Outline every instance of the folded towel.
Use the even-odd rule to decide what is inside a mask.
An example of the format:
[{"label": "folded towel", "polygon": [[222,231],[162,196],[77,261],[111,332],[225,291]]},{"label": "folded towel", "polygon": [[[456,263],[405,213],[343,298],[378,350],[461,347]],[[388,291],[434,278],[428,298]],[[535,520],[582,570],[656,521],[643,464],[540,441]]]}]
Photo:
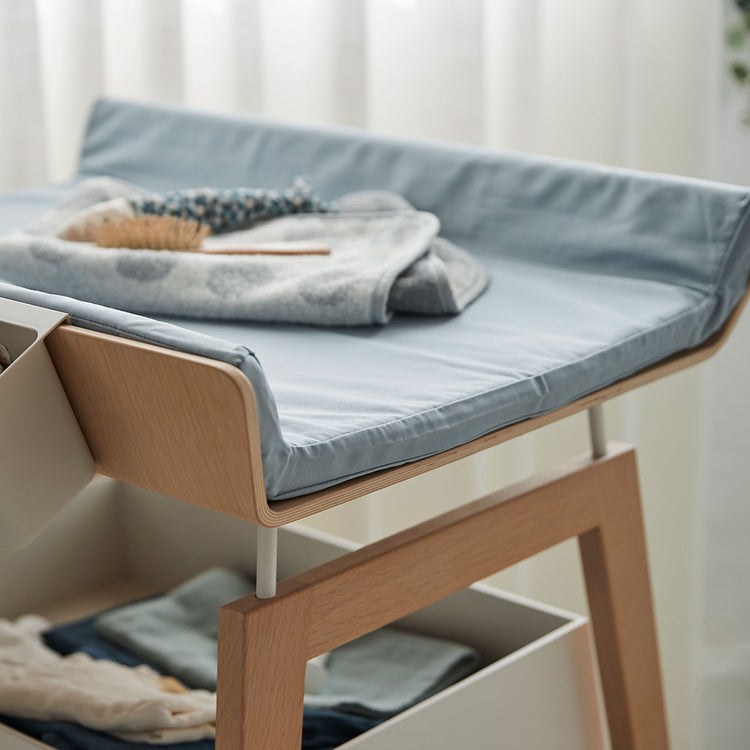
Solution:
[{"label": "folded towel", "polygon": [[48,648],[42,641],[41,632],[50,626],[42,617],[26,616],[15,622],[0,619],[0,712],[25,719],[76,722],[91,728],[108,732],[127,741],[154,744],[163,744],[211,738],[215,735],[216,699],[214,694],[201,690],[175,691],[175,680],[168,681],[148,666],[128,667],[105,660],[96,660],[83,653],[62,656]]},{"label": "folded towel", "polygon": [[[214,567],[163,596],[121,607],[101,615],[95,625],[98,633],[114,643],[189,684],[209,690],[216,690],[217,668],[218,609],[223,605],[252,593],[254,589],[252,581],[232,570]],[[305,692],[317,692],[325,684],[327,653],[307,663]]]},{"label": "folded towel", "polygon": [[337,212],[288,215],[230,235],[242,244],[315,239],[331,247],[331,255],[288,258],[267,256],[218,256],[178,252],[108,248],[64,240],[56,236],[83,207],[101,202],[103,195],[120,200],[132,194],[133,186],[95,177],[95,183],[86,182],[29,230],[0,239],[0,277],[25,287],[61,294],[138,313],[304,323],[316,325],[366,325],[387,323],[394,311],[427,314],[454,314],[460,312],[486,288],[487,276],[480,264],[462,249],[438,237],[439,221],[433,214],[417,211],[400,198],[380,199],[373,206],[372,193],[341,199]]},{"label": "folded towel", "polygon": [[[145,663],[163,675],[164,671],[158,665],[150,663],[104,638],[97,633],[94,626],[95,617],[91,616],[81,620],[64,623],[45,630],[42,634],[42,638],[47,646],[62,655],[69,655],[77,652],[87,654],[94,659],[105,659],[124,665],[134,667]],[[190,687],[199,687],[186,681],[184,682]]]},{"label": "folded towel", "polygon": [[480,654],[471,647],[449,641],[389,628],[382,628],[332,651],[326,684],[320,694],[305,697],[306,705],[317,708],[329,708],[365,716],[385,718],[394,715],[457,682],[475,671],[480,666]]},{"label": "folded towel", "polygon": [[[372,717],[390,716],[445,688],[476,670],[480,661],[479,654],[473,648],[448,641],[388,628],[384,628],[364,636],[331,652],[324,684],[318,694],[305,694],[305,705],[314,708],[335,709]],[[248,584],[244,577],[231,570],[212,569],[189,581],[165,596],[115,609],[98,617],[94,625],[99,634],[180,678],[187,684],[210,688],[216,685],[217,636],[216,611],[220,605],[240,596]]]}]

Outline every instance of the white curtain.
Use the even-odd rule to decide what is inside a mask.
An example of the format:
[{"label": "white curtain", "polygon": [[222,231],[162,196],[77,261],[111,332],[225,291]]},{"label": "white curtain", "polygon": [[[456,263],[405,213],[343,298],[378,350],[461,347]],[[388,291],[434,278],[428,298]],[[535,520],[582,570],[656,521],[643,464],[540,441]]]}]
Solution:
[{"label": "white curtain", "polygon": [[[310,122],[345,124],[397,135],[451,140],[579,158],[658,171],[750,181],[750,161],[735,158],[733,149],[748,147],[746,137],[733,130],[721,100],[723,15],[728,8],[712,0],[13,0],[0,0],[0,189],[68,178],[74,169],[81,132],[92,98],[100,94],[182,102],[214,110],[243,111]],[[750,323],[739,328],[726,353],[709,366],[674,376],[608,405],[610,435],[639,445],[645,512],[672,736],[675,749],[745,748],[750,729],[746,704],[750,674],[747,580],[750,564],[742,530],[748,527],[746,440],[739,425],[748,423],[742,385],[749,371],[746,350]],[[366,541],[498,487],[587,448],[586,420],[577,416],[509,444],[312,519],[311,523]],[[571,609],[585,609],[576,548],[571,542],[494,577],[503,586]]]}]

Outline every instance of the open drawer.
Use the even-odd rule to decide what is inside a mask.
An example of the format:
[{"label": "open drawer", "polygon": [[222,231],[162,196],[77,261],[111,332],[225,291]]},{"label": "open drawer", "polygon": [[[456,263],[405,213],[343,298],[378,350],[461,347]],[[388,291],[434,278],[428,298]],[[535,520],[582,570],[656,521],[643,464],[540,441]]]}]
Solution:
[{"label": "open drawer", "polygon": [[[457,747],[522,749],[593,750],[602,746],[586,619],[496,591],[477,584],[397,622],[400,627],[468,643],[478,648],[485,659],[482,670],[340,747],[350,750],[418,749],[453,750]],[[84,616],[121,602],[172,586],[212,565],[225,565],[252,572],[256,541],[253,525],[113,480],[99,478],[77,497],[30,547],[3,556],[0,568],[0,617],[16,617],[27,612],[39,612],[55,622]],[[351,550],[352,544],[300,528],[284,528],[279,533],[279,573],[283,578],[306,570]],[[0,746],[5,750],[25,750],[47,746],[0,725]]]},{"label": "open drawer", "polygon": [[19,547],[29,543],[65,504],[89,483],[94,474],[94,462],[48,353],[45,342],[46,336],[68,318],[63,313],[0,298],[0,343],[10,352],[11,364],[0,373],[0,551]]}]

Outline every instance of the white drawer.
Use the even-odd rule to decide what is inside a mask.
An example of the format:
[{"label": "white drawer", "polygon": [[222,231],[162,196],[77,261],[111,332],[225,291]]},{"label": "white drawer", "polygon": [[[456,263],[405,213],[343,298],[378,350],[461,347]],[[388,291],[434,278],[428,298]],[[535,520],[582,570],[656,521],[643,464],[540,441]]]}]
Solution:
[{"label": "white drawer", "polygon": [[[477,584],[401,620],[399,626],[437,636],[453,638],[476,646],[486,658],[485,667],[470,677],[342,746],[348,750],[453,750],[457,748],[519,750],[598,750],[603,746],[586,619]],[[229,565],[252,572],[256,531],[251,524],[109,480],[99,479],[78,496],[41,537],[26,549],[3,556],[0,571],[0,616],[13,617],[34,610],[54,619],[83,616],[127,598],[153,592],[175,584],[212,565]],[[353,549],[351,544],[327,535],[298,528],[279,530],[280,574],[285,578]],[[0,726],[0,749],[11,750],[47,747]]]}]

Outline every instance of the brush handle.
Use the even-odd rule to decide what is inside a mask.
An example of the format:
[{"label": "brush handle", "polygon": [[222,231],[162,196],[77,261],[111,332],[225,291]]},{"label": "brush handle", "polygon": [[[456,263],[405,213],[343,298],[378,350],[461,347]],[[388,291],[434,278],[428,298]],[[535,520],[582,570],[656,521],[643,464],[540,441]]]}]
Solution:
[{"label": "brush handle", "polygon": [[324,243],[307,241],[291,241],[263,242],[244,245],[224,245],[214,240],[206,239],[201,246],[192,251],[207,254],[251,255],[295,256],[306,255],[331,255],[331,248]]}]

